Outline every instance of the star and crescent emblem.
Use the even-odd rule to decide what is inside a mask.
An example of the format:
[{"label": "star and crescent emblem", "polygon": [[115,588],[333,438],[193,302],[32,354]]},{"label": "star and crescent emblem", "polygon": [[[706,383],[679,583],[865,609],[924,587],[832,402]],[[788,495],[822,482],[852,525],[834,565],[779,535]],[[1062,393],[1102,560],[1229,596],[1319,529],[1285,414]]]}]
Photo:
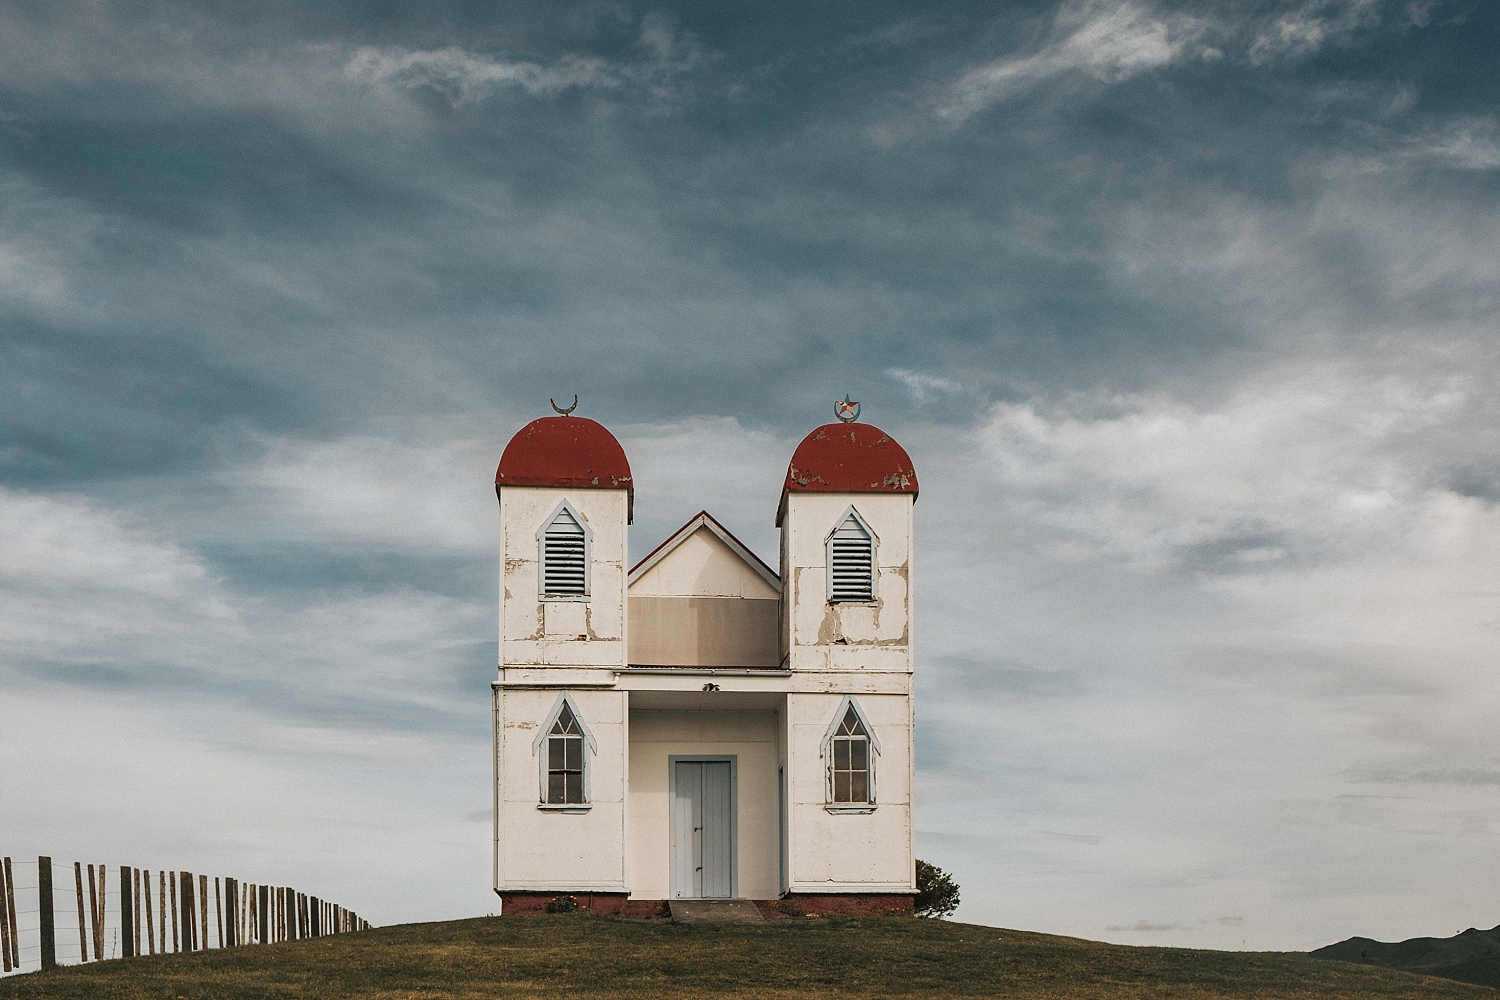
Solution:
[{"label": "star and crescent emblem", "polygon": [[835,413],[839,420],[846,423],[856,421],[860,414],[860,403],[850,399],[848,393],[843,400],[835,400]]}]

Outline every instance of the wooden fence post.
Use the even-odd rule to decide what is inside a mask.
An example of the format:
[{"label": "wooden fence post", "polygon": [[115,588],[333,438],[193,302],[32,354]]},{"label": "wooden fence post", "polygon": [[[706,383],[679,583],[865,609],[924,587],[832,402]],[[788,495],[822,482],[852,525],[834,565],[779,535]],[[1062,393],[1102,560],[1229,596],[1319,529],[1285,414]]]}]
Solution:
[{"label": "wooden fence post", "polygon": [[108,940],[107,925],[107,866],[102,863],[97,868],[99,925],[98,931],[99,941],[99,951],[102,957],[107,957]]},{"label": "wooden fence post", "polygon": [[134,957],[134,930],[132,920],[132,899],[130,871],[129,866],[120,866],[119,871],[119,885],[118,904],[120,916],[121,957]]},{"label": "wooden fence post", "polygon": [[166,872],[159,870],[159,902],[160,924],[160,944],[159,953],[167,954],[167,927],[168,923],[167,912],[168,888],[167,890]]},{"label": "wooden fence post", "polygon": [[102,956],[100,948],[101,935],[99,925],[95,871],[95,867],[91,862],[87,867],[88,894],[90,915],[91,941],[93,950],[94,960],[101,960]]},{"label": "wooden fence post", "polygon": [[5,901],[8,882],[5,876],[4,865],[0,861],[0,971],[7,972],[12,971],[11,960],[11,940],[12,930]]},{"label": "wooden fence post", "polygon": [[207,950],[209,946],[208,921],[208,876],[199,874],[198,881],[199,925],[202,934],[197,941],[199,950]]},{"label": "wooden fence post", "polygon": [[84,901],[81,864],[75,861],[75,881],[77,897],[77,906],[79,926],[80,961],[84,963],[88,962],[88,950],[85,919]]},{"label": "wooden fence post", "polygon": [[183,953],[190,952],[196,949],[195,934],[195,919],[193,893],[193,880],[191,872],[179,872],[179,879],[181,883],[179,894],[179,904],[181,911]]},{"label": "wooden fence post", "polygon": [[52,862],[50,857],[38,857],[38,903],[40,942],[40,960],[42,970],[56,968],[55,927]]},{"label": "wooden fence post", "polygon": [[269,943],[270,919],[270,904],[269,887],[260,884],[257,888],[257,894],[259,925],[259,939],[261,943]]},{"label": "wooden fence post", "polygon": [[141,912],[141,873],[139,869],[132,868],[132,892],[134,923],[133,929],[134,933],[134,948],[136,957],[143,954],[141,945],[142,935]]},{"label": "wooden fence post", "polygon": [[153,955],[157,953],[153,915],[150,871],[146,870],[142,879],[145,925],[145,934],[147,949],[147,953]]},{"label": "wooden fence post", "polygon": [[221,881],[219,877],[214,878],[215,912],[218,938],[217,936],[218,947],[222,950],[225,946],[225,929],[223,905],[221,894]]},{"label": "wooden fence post", "polygon": [[[168,873],[171,898],[172,949],[173,953],[181,951],[179,933],[178,879],[177,874],[175,871]],[[164,934],[165,932],[165,918],[164,920]]]},{"label": "wooden fence post", "polygon": [[7,856],[3,860],[5,892],[4,904],[7,909],[7,914],[10,931],[10,956],[12,969],[20,969],[19,946],[19,930],[14,895],[15,885],[11,858]]}]

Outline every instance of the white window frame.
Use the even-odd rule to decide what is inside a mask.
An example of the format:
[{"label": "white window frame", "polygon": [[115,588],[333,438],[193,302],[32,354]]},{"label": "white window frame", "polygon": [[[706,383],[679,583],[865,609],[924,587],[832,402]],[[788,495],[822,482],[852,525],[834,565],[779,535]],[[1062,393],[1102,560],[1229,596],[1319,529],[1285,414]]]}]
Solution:
[{"label": "white window frame", "polygon": [[[532,745],[532,754],[538,758],[539,770],[539,810],[564,813],[587,813],[591,808],[591,767],[589,763],[589,753],[597,755],[597,743],[582,714],[569,693],[562,692],[541,725]],[[583,758],[583,803],[552,804],[547,802],[548,786],[548,752],[544,749],[551,730],[558,720],[565,706],[570,710],[583,737],[586,751]]]},{"label": "white window frame", "polygon": [[[879,562],[878,558],[879,538],[873,529],[851,504],[839,517],[825,539],[826,587],[827,602],[831,604],[862,605],[873,605],[878,603]],[[835,536],[850,518],[854,519],[861,529],[867,533],[871,543],[871,586],[869,600],[834,600],[834,570],[833,545]]]},{"label": "white window frame", "polygon": [[[565,498],[546,518],[536,533],[538,549],[538,595],[540,601],[571,602],[589,602],[591,598],[592,530],[585,517]],[[584,591],[582,595],[549,595],[546,591],[546,533],[559,514],[565,511],[584,529]]]},{"label": "white window frame", "polygon": [[[823,768],[825,780],[825,811],[835,814],[866,814],[874,812],[877,807],[876,776],[876,759],[881,752],[880,743],[874,730],[856,698],[845,694],[822,741]],[[834,801],[832,744],[846,714],[852,708],[867,737],[870,751],[869,757],[868,798],[864,803]]]}]

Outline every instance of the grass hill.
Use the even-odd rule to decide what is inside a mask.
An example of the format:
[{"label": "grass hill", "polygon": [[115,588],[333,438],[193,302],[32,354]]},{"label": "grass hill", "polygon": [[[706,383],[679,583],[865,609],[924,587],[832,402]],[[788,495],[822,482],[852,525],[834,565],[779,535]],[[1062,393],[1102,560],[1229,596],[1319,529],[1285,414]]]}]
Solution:
[{"label": "grass hill", "polygon": [[1352,938],[1312,952],[1313,957],[1366,964],[1452,979],[1458,981],[1500,988],[1500,926],[1487,930],[1469,929],[1449,938],[1417,938],[1395,943],[1384,943],[1361,937]]},{"label": "grass hill", "polygon": [[1152,998],[1496,998],[1491,989],[1368,966],[1319,961],[1304,954],[1223,952],[1121,946],[958,923],[892,918],[798,920],[747,926],[650,923],[571,915],[533,918],[493,918],[387,927],[350,935],[274,945],[107,962],[0,980],[0,997],[104,1000],[326,998],[465,1000],[484,998],[785,998],[815,996],[879,997]]}]

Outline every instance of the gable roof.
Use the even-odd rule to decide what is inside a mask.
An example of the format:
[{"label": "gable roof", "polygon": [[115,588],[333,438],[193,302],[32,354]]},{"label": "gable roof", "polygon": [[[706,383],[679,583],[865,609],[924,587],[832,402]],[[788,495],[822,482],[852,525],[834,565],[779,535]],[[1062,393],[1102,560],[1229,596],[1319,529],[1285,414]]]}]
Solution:
[{"label": "gable roof", "polygon": [[629,571],[627,586],[633,584],[701,528],[707,529],[723,543],[769,585],[780,593],[782,584],[779,575],[768,566],[704,509],[682,526]]}]

